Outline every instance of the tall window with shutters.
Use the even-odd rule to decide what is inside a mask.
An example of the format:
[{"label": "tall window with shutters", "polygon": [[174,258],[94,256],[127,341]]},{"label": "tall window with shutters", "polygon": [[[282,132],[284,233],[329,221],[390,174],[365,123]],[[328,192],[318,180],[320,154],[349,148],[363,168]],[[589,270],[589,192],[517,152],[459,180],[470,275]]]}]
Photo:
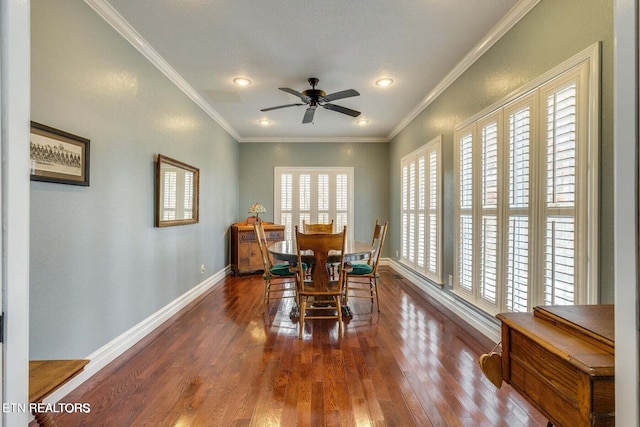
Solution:
[{"label": "tall window with shutters", "polygon": [[597,223],[597,174],[594,170],[597,156],[597,144],[593,111],[596,104],[589,79],[596,79],[589,59],[550,78],[519,96],[513,96],[503,105],[457,129],[455,137],[455,182],[456,202],[454,220],[455,246],[454,292],[491,314],[503,311],[528,311],[540,304],[558,305],[595,303],[596,270],[592,263],[597,263],[597,237],[592,235]]},{"label": "tall window with shutters", "polygon": [[352,167],[337,168],[293,167],[275,167],[274,196],[274,217],[276,221],[285,226],[285,240],[292,240],[294,226],[302,227],[303,221],[310,223],[328,223],[334,220],[334,231],[340,230],[347,225],[348,238],[353,238],[353,205],[354,172]]},{"label": "tall window with shutters", "polygon": [[442,229],[442,213],[441,142],[441,137],[437,137],[424,146],[402,158],[401,165],[402,191],[401,189],[402,200],[401,249],[402,247],[401,262],[435,282],[442,283],[441,275]]}]

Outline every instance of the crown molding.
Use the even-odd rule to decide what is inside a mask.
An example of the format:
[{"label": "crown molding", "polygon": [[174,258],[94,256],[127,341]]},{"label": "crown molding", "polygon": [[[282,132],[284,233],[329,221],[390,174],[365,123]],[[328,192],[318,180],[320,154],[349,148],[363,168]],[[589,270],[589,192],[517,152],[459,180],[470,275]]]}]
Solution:
[{"label": "crown molding", "polygon": [[487,34],[440,82],[389,134],[386,140],[390,141],[394,138],[425,109],[468,69],[472,65],[529,12],[538,4],[540,0],[521,0],[509,10],[509,11]]},{"label": "crown molding", "polygon": [[113,28],[179,88],[198,106],[236,140],[242,143],[264,142],[269,143],[299,143],[303,142],[344,143],[383,143],[391,141],[397,135],[441,94],[507,32],[538,4],[540,0],[520,0],[492,29],[402,121],[396,125],[389,135],[385,137],[285,137],[248,137],[242,138],[232,126],[206,101],[197,92],[106,0],[84,0],[99,16]]},{"label": "crown molding", "polygon": [[218,112],[214,110],[180,74],[134,29],[106,0],[84,0],[99,16],[113,28],[168,78],[172,82],[180,89],[199,107],[233,137],[238,141],[241,137],[230,124],[220,116]]},{"label": "crown molding", "polygon": [[390,141],[385,137],[279,137],[247,137],[238,139],[238,142],[243,143],[386,143]]}]

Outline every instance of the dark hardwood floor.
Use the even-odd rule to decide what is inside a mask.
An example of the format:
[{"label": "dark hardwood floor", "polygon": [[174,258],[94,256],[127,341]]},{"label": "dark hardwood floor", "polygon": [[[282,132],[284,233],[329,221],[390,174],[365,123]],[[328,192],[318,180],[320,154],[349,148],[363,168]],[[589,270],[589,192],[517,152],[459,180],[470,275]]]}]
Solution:
[{"label": "dark hardwood floor", "polygon": [[412,426],[545,426],[547,420],[506,384],[497,390],[482,374],[477,363],[479,355],[492,349],[494,344],[439,307],[429,302],[406,281],[390,270],[383,268],[380,289],[381,311],[372,310],[370,299],[349,299],[354,317],[345,323],[344,337],[339,339],[336,321],[314,320],[306,322],[304,340],[298,340],[296,324],[288,318],[292,299],[272,301],[268,310],[263,312],[261,275],[229,277],[75,390],[61,401],[91,403],[89,414],[58,414],[54,418],[60,427],[74,426]]}]

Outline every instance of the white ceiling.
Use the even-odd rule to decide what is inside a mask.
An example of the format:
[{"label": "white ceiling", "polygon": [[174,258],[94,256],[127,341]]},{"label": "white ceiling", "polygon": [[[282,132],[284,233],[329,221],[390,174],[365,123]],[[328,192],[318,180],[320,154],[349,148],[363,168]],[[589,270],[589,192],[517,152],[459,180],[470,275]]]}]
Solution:
[{"label": "white ceiling", "polygon": [[[261,141],[388,141],[425,107],[456,71],[460,73],[535,4],[537,0],[324,0],[308,1],[282,0],[84,0],[91,6],[240,142]],[[330,93],[353,88],[360,92],[360,96],[338,100],[332,103],[360,111],[371,122],[366,126],[357,126],[353,117],[319,108],[312,124],[301,124],[306,106],[298,106],[261,113],[262,108],[298,102],[299,98],[277,89],[286,86],[300,92],[311,87],[306,83],[309,77],[320,78],[318,88]],[[373,82],[382,77],[391,77],[395,84],[385,88],[377,87]],[[235,77],[248,77],[253,84],[240,88],[232,82]],[[257,124],[263,117],[273,122],[267,127]]]}]

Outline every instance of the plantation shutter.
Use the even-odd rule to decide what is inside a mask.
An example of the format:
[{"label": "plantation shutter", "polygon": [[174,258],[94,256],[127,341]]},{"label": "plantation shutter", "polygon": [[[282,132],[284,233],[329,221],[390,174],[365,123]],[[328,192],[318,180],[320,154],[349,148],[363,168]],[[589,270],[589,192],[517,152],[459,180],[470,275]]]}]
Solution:
[{"label": "plantation shutter", "polygon": [[481,299],[492,305],[496,304],[498,261],[498,133],[499,124],[497,118],[492,118],[480,126],[480,141],[481,147],[480,152],[481,160],[480,164],[481,198],[480,206],[481,210],[480,235],[480,259],[479,263],[480,277],[479,295]]},{"label": "plantation shutter", "polygon": [[427,202],[428,206],[428,223],[426,240],[427,248],[426,254],[427,258],[426,268],[430,276],[434,278],[437,282],[441,281],[440,271],[441,257],[441,234],[440,230],[441,204],[441,181],[440,158],[440,144],[427,151],[429,161],[428,176],[429,174],[428,187],[428,198]]},{"label": "plantation shutter", "polygon": [[441,283],[441,232],[440,228],[441,220],[441,174],[440,165],[441,137],[437,138],[401,159],[402,201],[401,247],[402,251],[401,261],[427,277],[437,283]]},{"label": "plantation shutter", "polygon": [[473,183],[473,134],[469,131],[463,133],[458,140],[459,162],[458,166],[459,176],[459,214],[458,222],[459,226],[458,239],[458,286],[465,291],[471,292],[473,288]]},{"label": "plantation shutter", "polygon": [[416,246],[416,267],[419,271],[423,271],[425,268],[426,256],[426,243],[425,239],[426,235],[426,199],[428,195],[426,193],[426,184],[425,180],[426,168],[425,160],[426,155],[426,151],[420,151],[416,156],[416,183],[417,181],[416,196],[417,201],[416,208],[416,223],[417,227]]},{"label": "plantation shutter", "polygon": [[311,222],[311,175],[303,173],[298,175],[298,199],[299,203],[298,218],[298,225],[301,230],[304,222],[309,223]]},{"label": "plantation shutter", "polygon": [[[336,231],[342,230],[344,226],[348,226],[349,224],[348,218],[349,214],[349,178],[347,174],[340,173],[335,176],[335,199],[336,203],[335,210],[335,222],[334,226]],[[328,217],[326,222],[329,222]]]},{"label": "plantation shutter", "polygon": [[293,236],[293,229],[295,225],[302,227],[303,221],[310,223],[329,223],[333,219],[335,231],[340,231],[343,226],[347,226],[347,237],[353,240],[353,168],[313,168],[275,167],[274,198],[275,213],[274,218],[279,218],[281,224],[285,226],[285,240],[291,240]]},{"label": "plantation shutter", "polygon": [[331,219],[329,211],[330,209],[330,202],[329,175],[324,173],[318,175],[317,186],[317,213],[318,223],[329,223]]},{"label": "plantation shutter", "polygon": [[289,173],[285,173],[280,175],[279,174],[280,183],[279,187],[280,191],[280,198],[279,202],[280,206],[280,224],[285,226],[285,240],[292,240],[293,210],[293,174]]},{"label": "plantation shutter", "polygon": [[407,262],[409,257],[409,231],[408,224],[410,212],[409,209],[409,163],[405,160],[401,163],[402,187],[401,203],[402,207],[402,220],[401,233],[402,237],[401,254],[401,259]]},{"label": "plantation shutter", "polygon": [[525,312],[538,305],[592,304],[597,302],[598,212],[597,78],[591,78],[596,72],[598,60],[583,60],[557,73],[552,73],[500,106],[482,114],[456,129],[454,155],[455,197],[454,216],[454,272],[453,289],[456,294],[488,313],[494,314],[502,311]]},{"label": "plantation shutter", "polygon": [[544,205],[544,303],[556,305],[574,304],[576,280],[575,270],[576,256],[575,258],[576,225],[575,211],[576,201],[577,117],[577,93],[576,82],[572,81],[545,94],[546,114],[546,194]]},{"label": "plantation shutter", "polygon": [[529,310],[530,253],[534,250],[530,247],[530,189],[531,185],[530,170],[531,124],[532,96],[528,96],[521,102],[507,108],[505,113],[508,136],[508,141],[506,158],[508,162],[508,199],[506,215],[508,228],[507,233],[506,299],[506,311],[525,312]]}]

